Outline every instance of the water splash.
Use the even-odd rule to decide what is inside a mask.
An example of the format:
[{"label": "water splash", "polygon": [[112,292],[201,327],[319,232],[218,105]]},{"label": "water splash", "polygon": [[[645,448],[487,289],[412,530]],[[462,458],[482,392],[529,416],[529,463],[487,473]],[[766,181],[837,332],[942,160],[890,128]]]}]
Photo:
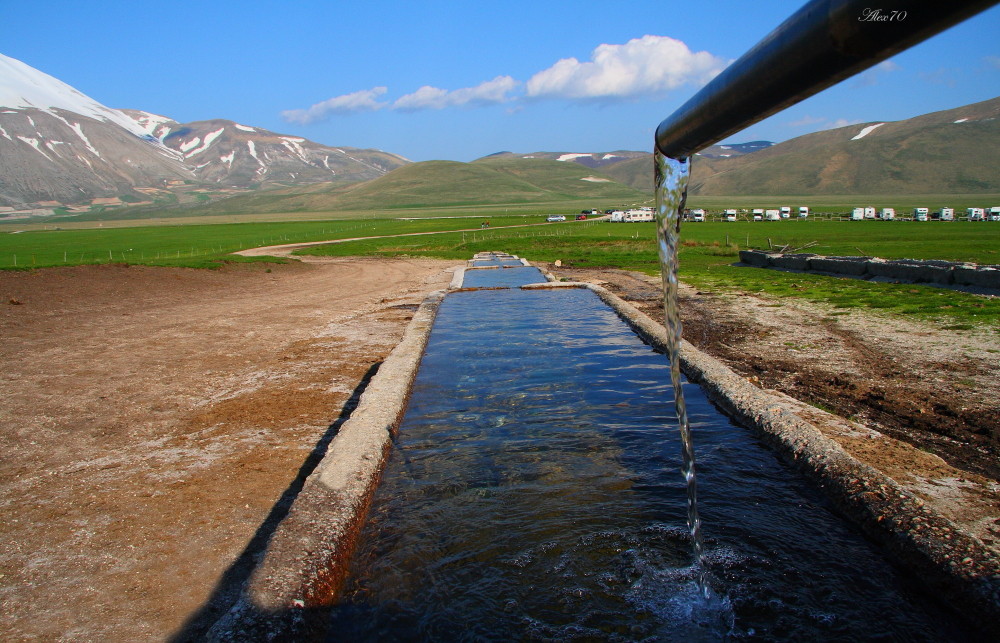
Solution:
[{"label": "water splash", "polygon": [[704,570],[704,545],[697,503],[697,491],[695,457],[690,426],[683,392],[680,364],[680,352],[682,329],[678,299],[678,248],[681,217],[685,205],[690,165],[689,159],[675,159],[664,156],[657,148],[655,155],[656,216],[658,244],[664,295],[665,326],[676,413],[683,446],[683,474],[687,484],[688,526],[692,538],[699,588],[706,599],[711,596]]}]

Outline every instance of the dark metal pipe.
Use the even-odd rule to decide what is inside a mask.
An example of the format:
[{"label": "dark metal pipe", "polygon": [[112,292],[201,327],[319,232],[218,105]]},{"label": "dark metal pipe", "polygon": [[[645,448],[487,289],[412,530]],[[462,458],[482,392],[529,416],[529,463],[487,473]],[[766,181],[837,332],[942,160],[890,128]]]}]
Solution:
[{"label": "dark metal pipe", "polygon": [[660,123],[654,140],[661,153],[672,158],[682,159],[871,66],[996,4],[997,0],[883,0],[813,0],[804,6],[744,55],[721,73],[672,115]]}]

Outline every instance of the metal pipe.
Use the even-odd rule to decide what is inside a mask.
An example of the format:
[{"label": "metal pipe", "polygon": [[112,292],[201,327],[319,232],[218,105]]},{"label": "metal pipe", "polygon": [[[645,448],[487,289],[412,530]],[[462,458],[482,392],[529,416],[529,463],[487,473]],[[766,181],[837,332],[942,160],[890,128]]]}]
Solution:
[{"label": "metal pipe", "polygon": [[706,147],[928,38],[996,4],[997,0],[910,0],[887,0],[875,3],[870,0],[813,0],[805,5],[755,46],[716,77],[678,110],[658,125],[655,141],[661,153],[671,158],[683,159]]}]

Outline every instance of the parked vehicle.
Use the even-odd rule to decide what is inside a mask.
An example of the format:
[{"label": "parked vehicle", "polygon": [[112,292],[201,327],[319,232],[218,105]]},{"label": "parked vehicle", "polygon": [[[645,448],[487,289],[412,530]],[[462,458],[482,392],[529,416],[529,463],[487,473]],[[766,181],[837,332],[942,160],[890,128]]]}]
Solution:
[{"label": "parked vehicle", "polygon": [[691,212],[691,217],[692,221],[699,222],[704,222],[706,217],[705,218],[705,213],[704,209],[692,209]]},{"label": "parked vehicle", "polygon": [[864,207],[864,219],[876,219],[876,209],[873,207]]},{"label": "parked vehicle", "polygon": [[624,213],[623,222],[649,222],[654,221],[654,216],[651,208],[644,208],[640,209],[632,209],[628,210]]},{"label": "parked vehicle", "polygon": [[799,206],[798,211],[798,216],[801,218],[805,218],[809,216],[810,210],[808,206]]},{"label": "parked vehicle", "polygon": [[625,213],[620,210],[612,210],[614,211],[609,211],[610,217],[610,222],[623,222]]},{"label": "parked vehicle", "polygon": [[561,222],[566,220],[566,217],[563,215],[549,215],[546,220],[548,222]]},{"label": "parked vehicle", "polygon": [[989,207],[987,214],[988,221],[1000,221],[1000,206]]},{"label": "parked vehicle", "polygon": [[982,221],[986,220],[986,212],[984,208],[976,208],[967,208],[966,216],[968,221]]},{"label": "parked vehicle", "polygon": [[582,220],[587,220],[588,216],[587,214],[578,214],[580,215],[576,215],[575,220],[579,221]]},{"label": "parked vehicle", "polygon": [[788,206],[780,206],[780,218],[785,219],[790,218],[791,208]]},{"label": "parked vehicle", "polygon": [[931,218],[937,219],[943,221],[954,221],[954,208],[944,207],[934,212]]},{"label": "parked vehicle", "polygon": [[883,220],[893,220],[895,217],[895,210],[892,208],[882,208],[878,216]]},{"label": "parked vehicle", "polygon": [[853,208],[851,216],[851,220],[864,220],[865,208]]},{"label": "parked vehicle", "polygon": [[737,210],[733,209],[726,209],[724,213],[725,220],[729,222],[735,222],[737,219]]},{"label": "parked vehicle", "polygon": [[771,221],[775,221],[780,220],[781,216],[779,210],[773,209],[767,209],[765,212],[765,220]]},{"label": "parked vehicle", "polygon": [[754,221],[759,221],[763,220],[764,214],[764,209],[752,209],[752,217]]},{"label": "parked vehicle", "polygon": [[929,212],[928,208],[919,207],[913,209],[913,219],[916,221],[927,221],[928,219]]}]

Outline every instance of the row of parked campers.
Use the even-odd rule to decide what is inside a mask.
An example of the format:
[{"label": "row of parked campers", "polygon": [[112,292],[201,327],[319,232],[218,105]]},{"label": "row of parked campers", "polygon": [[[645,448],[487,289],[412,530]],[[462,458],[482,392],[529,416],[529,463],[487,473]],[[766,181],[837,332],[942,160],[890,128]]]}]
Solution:
[{"label": "row of parked campers", "polygon": [[[931,213],[928,208],[913,208],[912,219],[916,221],[926,221],[930,220],[951,221],[955,220],[955,209],[944,207]],[[862,208],[854,208],[851,215],[852,220],[874,219],[891,220],[896,219],[896,211],[892,208],[883,208],[877,211],[872,206]],[[970,221],[1000,221],[1000,206],[988,208],[966,208],[966,218]]]},{"label": "row of parked campers", "polygon": [[[792,212],[792,208],[788,206],[783,206],[778,209],[752,209],[752,221],[759,221],[763,220],[770,221],[777,221],[783,219],[790,219]],[[807,218],[810,213],[808,206],[801,206],[797,208],[799,218]],[[736,221],[736,210],[726,210],[724,214],[727,221]]]}]

